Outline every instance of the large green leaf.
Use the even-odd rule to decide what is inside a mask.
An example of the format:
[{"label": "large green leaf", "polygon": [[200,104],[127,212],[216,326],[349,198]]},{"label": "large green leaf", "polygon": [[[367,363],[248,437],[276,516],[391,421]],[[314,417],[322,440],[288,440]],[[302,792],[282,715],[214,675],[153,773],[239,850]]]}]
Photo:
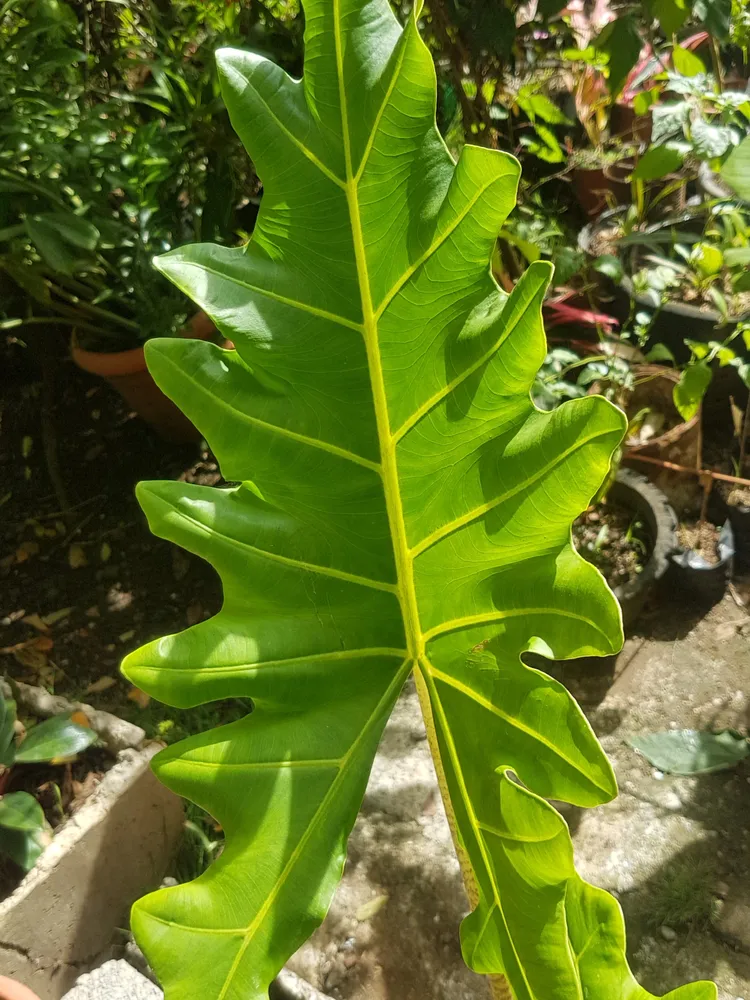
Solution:
[{"label": "large green leaf", "polygon": [[[455,165],[435,129],[435,74],[413,16],[403,33],[385,0],[307,0],[304,83],[251,52],[219,52],[226,105],[265,185],[254,239],[242,250],[200,244],[162,256],[158,266],[211,316],[237,351],[180,339],[149,341],[147,359],[157,381],[204,432],[234,488],[219,490],[170,482],[142,484],[138,493],[153,530],[211,561],[223,578],[224,606],[216,618],[149,644],[127,657],[122,669],[138,686],[173,705],[187,707],[228,696],[253,699],[249,717],[164,750],[155,760],[159,777],[217,817],[228,840],[221,858],[197,881],[149,895],[133,909],[133,926],[171,1000],[261,1000],[277,970],[322,918],[331,899],[382,727],[408,673],[414,671],[463,853],[475,876],[478,902],[462,930],[464,954],[474,969],[506,975],[518,1000],[647,1000],[626,967],[617,902],[578,883],[567,827],[545,798],[592,806],[616,794],[612,770],[582,714],[561,684],[522,663],[524,650],[560,657],[614,652],[621,643],[620,611],[599,574],[571,548],[570,523],[596,492],[625,429],[624,416],[601,398],[588,397],[543,414],[531,404],[529,390],[546,353],[540,311],[551,268],[540,261],[530,267],[510,297],[498,289],[488,267],[496,236],[514,202],[520,167],[506,154],[467,145]],[[675,1000],[714,997],[714,987],[706,984],[674,993]]]}]

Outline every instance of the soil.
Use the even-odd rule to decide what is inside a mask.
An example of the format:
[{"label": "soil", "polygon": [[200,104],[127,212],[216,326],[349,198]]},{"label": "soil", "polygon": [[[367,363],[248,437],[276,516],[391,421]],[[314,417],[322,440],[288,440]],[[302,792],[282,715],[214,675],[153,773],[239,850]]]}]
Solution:
[{"label": "soil", "polygon": [[[592,234],[589,250],[594,258],[604,255],[610,255],[619,257],[618,248],[622,234],[620,226],[609,226],[594,230]],[[707,313],[716,313],[716,305],[712,298],[689,282],[670,290],[670,300],[677,303],[681,302],[689,304]],[[722,282],[722,291],[727,302],[731,316],[741,317],[750,312],[750,292],[735,292],[732,287],[730,274],[726,274]],[[634,232],[637,232],[639,227],[635,227]]]},{"label": "soil", "polygon": [[593,232],[590,247],[590,253],[595,257],[606,255],[618,256],[617,249],[621,234],[621,230],[619,226],[611,226],[597,229]]},{"label": "soil", "polygon": [[[687,283],[673,290],[670,297],[675,301],[682,301],[695,306],[705,312],[716,312],[716,305],[711,297],[691,284]],[[745,316],[750,310],[750,292],[734,292],[732,287],[731,276],[727,273],[720,282],[722,292],[728,305],[730,316],[739,317]]]},{"label": "soil", "polygon": [[678,541],[683,549],[696,551],[709,565],[714,565],[721,561],[718,548],[720,531],[714,524],[706,521],[693,523],[680,523],[678,530]]},{"label": "soil", "polygon": [[[212,485],[222,481],[212,454],[196,446],[169,446],[131,412],[108,383],[77,369],[69,359],[64,339],[48,329],[44,334],[54,351],[54,383],[48,405],[33,349],[11,341],[0,345],[0,368],[4,373],[0,396],[0,672],[112,712],[144,727],[148,735],[172,740],[245,714],[247,707],[231,702],[176,714],[132,689],[118,673],[121,657],[144,642],[210,617],[221,607],[220,579],[210,566],[151,534],[134,495],[134,485],[141,479],[174,479]],[[66,518],[55,492],[45,452],[55,449],[70,512]],[[44,442],[42,434],[45,408],[58,440]]]},{"label": "soil", "polygon": [[579,516],[573,526],[573,536],[576,547],[580,554],[600,570],[612,588],[625,586],[634,581],[642,570],[650,552],[652,543],[645,525],[627,508],[611,503],[593,506]]}]

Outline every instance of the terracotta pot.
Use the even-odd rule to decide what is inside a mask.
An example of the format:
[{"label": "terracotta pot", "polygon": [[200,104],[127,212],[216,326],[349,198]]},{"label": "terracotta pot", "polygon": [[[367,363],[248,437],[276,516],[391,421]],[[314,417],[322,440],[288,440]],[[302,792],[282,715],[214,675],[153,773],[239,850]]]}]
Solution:
[{"label": "terracotta pot", "polygon": [[40,1000],[36,993],[16,981],[0,975],[0,1000]]},{"label": "terracotta pot", "polygon": [[630,185],[628,179],[633,167],[632,161],[626,160],[618,163],[592,169],[575,168],[572,175],[574,191],[579,204],[588,218],[596,218],[609,207],[630,201]]},{"label": "terracotta pot", "polygon": [[[83,370],[103,377],[117,390],[131,408],[166,440],[178,443],[192,443],[200,440],[201,434],[173,401],[166,396],[156,384],[146,365],[143,346],[112,353],[90,351],[80,348],[73,337],[71,348],[72,360]],[[183,337],[205,340],[210,339],[216,332],[214,325],[204,313],[198,313],[182,332]]]},{"label": "terracotta pot", "polygon": [[639,142],[647,145],[651,143],[653,122],[651,112],[641,116],[636,114],[631,104],[615,103],[612,108],[610,116],[610,132],[624,142]]}]

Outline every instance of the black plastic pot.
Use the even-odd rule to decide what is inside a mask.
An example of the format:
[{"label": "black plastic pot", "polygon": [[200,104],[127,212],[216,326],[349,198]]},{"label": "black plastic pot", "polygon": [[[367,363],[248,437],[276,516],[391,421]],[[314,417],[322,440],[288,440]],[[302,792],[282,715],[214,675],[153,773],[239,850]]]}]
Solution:
[{"label": "black plastic pot", "polygon": [[[653,543],[649,557],[639,576],[627,586],[615,588],[614,592],[620,604],[625,627],[632,625],[639,615],[649,594],[669,570],[671,553],[677,548],[677,516],[663,493],[644,476],[630,469],[620,467],[609,491],[609,498],[642,519],[648,527]],[[602,701],[614,677],[617,654],[601,657],[589,656],[566,660],[551,660],[534,653],[528,653],[523,657],[526,663],[552,676],[568,687],[580,699],[576,685],[580,682],[586,690],[586,705],[591,708]]]},{"label": "black plastic pot", "polygon": [[[716,338],[716,327],[725,321],[717,311],[678,302],[668,302],[660,308],[655,316],[645,350],[658,343],[666,345],[678,362],[687,361],[691,353],[684,343],[686,338],[705,342]],[[613,316],[622,324],[628,321],[631,311],[631,302],[635,302],[636,310],[644,310],[652,314],[658,311],[653,299],[635,292],[631,279],[626,274],[619,283],[602,276],[601,287],[606,299],[602,301],[602,310]],[[626,209],[621,207],[603,213],[596,221],[583,227],[578,236],[578,248],[591,259],[595,259],[592,242],[597,231],[610,223]],[[729,323],[736,323],[750,315],[746,314],[730,318]]]},{"label": "black plastic pot", "polygon": [[625,626],[632,624],[640,613],[647,597],[655,585],[666,573],[670,565],[670,557],[677,547],[677,516],[662,492],[644,476],[629,468],[620,468],[608,494],[609,499],[640,517],[646,525],[653,541],[653,546],[649,557],[640,574],[627,585],[615,588],[614,592],[621,606]]},{"label": "black plastic pot", "polygon": [[750,569],[750,507],[743,504],[730,504],[722,494],[721,488],[715,486],[712,496],[714,506],[720,517],[726,518],[731,526],[734,542],[734,565],[736,569],[746,572]]},{"label": "black plastic pot", "polygon": [[669,581],[695,598],[702,601],[718,602],[724,594],[727,584],[732,572],[735,549],[734,535],[731,523],[728,518],[721,529],[719,540],[719,562],[714,564],[707,563],[697,551],[679,548],[670,558]]}]

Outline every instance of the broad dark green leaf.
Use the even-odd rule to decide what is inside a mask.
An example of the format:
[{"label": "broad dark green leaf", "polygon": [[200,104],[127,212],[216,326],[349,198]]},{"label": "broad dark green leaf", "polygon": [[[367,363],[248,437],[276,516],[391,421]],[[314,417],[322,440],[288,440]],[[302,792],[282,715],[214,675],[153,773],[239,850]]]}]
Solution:
[{"label": "broad dark green leaf", "polygon": [[0,796],[0,826],[13,830],[19,831],[34,832],[44,828],[45,822],[43,810],[35,798],[27,792],[19,791]]},{"label": "broad dark green leaf", "polygon": [[95,249],[99,236],[97,228],[87,220],[70,212],[51,212],[36,216],[36,221],[40,222],[53,231],[57,232],[66,243],[73,247],[91,251]]},{"label": "broad dark green leaf", "polygon": [[650,0],[648,6],[651,13],[658,21],[663,32],[669,38],[679,30],[687,19],[689,12],[689,8],[683,0]]},{"label": "broad dark green leaf", "polygon": [[695,15],[704,25],[710,34],[715,36],[722,41],[728,38],[731,26],[732,8],[731,0],[693,0],[692,8]]},{"label": "broad dark green leaf", "polygon": [[43,215],[26,218],[27,232],[41,257],[48,266],[65,274],[72,275],[80,265],[80,257],[73,249],[69,243],[62,238],[57,228],[49,224]]},{"label": "broad dark green leaf", "polygon": [[68,717],[57,716],[37,724],[31,729],[16,750],[16,761],[20,763],[45,762],[71,757],[91,746],[98,739],[95,731],[72,722]]},{"label": "broad dark green leaf", "polygon": [[10,766],[13,762],[15,756],[13,743],[14,739],[14,725],[16,717],[15,704],[12,700],[6,700],[0,693],[0,766]]},{"label": "broad dark green leaf", "polygon": [[742,141],[731,153],[721,168],[720,174],[722,178],[736,193],[742,200],[750,202],[750,136]]},{"label": "broad dark green leaf", "polygon": [[668,145],[662,146],[651,146],[639,160],[632,174],[632,179],[647,181],[658,179],[680,168],[684,158],[681,152]]},{"label": "broad dark green leaf", "polygon": [[0,854],[5,854],[25,871],[29,871],[33,866],[43,851],[48,838],[47,825],[43,811],[37,800],[27,792],[19,791],[0,796]]},{"label": "broad dark green leaf", "polygon": [[666,773],[689,775],[708,773],[732,767],[750,755],[750,745],[746,739],[728,730],[717,734],[692,730],[675,730],[658,732],[629,740],[629,745],[642,754],[653,766]]},{"label": "broad dark green leaf", "polygon": [[607,84],[609,90],[613,97],[621,92],[628,76],[638,60],[643,44],[635,17],[630,14],[623,14],[606,26],[595,43],[596,49],[606,54],[608,58],[609,74]]},{"label": "broad dark green leaf", "polygon": [[[306,75],[297,82],[255,53],[219,52],[225,103],[265,185],[253,241],[240,250],[198,244],[161,257],[158,266],[208,313],[236,350],[180,339],[149,341],[146,358],[158,383],[204,432],[234,488],[222,490],[171,482],[142,484],[138,494],[153,530],[211,561],[222,577],[225,605],[215,618],[128,655],[122,668],[136,685],[173,705],[187,707],[226,697],[251,698],[255,710],[245,719],[170,747],[154,761],[160,778],[213,814],[227,832],[226,850],[195,882],[149,895],[134,908],[132,924],[171,1000],[262,1000],[279,967],[319,922],[330,903],[380,733],[409,671],[415,676],[463,851],[476,879],[479,901],[462,928],[464,955],[474,969],[507,975],[517,1000],[649,1000],[633,981],[623,956],[621,914],[612,897],[596,897],[600,948],[588,948],[579,931],[589,918],[571,911],[587,904],[573,871],[568,830],[545,798],[592,806],[615,795],[613,770],[566,688],[521,660],[527,649],[559,658],[616,651],[621,643],[620,612],[601,577],[571,546],[570,525],[602,483],[625,428],[624,416],[600,397],[581,398],[546,414],[535,409],[528,394],[546,354],[540,311],[551,273],[548,264],[532,263],[510,296],[499,290],[488,269],[497,236],[514,202],[520,167],[507,154],[466,145],[456,165],[435,130],[435,67],[412,18],[402,32],[386,0],[306,0]],[[715,997],[711,984],[680,990],[675,999]]]}]

